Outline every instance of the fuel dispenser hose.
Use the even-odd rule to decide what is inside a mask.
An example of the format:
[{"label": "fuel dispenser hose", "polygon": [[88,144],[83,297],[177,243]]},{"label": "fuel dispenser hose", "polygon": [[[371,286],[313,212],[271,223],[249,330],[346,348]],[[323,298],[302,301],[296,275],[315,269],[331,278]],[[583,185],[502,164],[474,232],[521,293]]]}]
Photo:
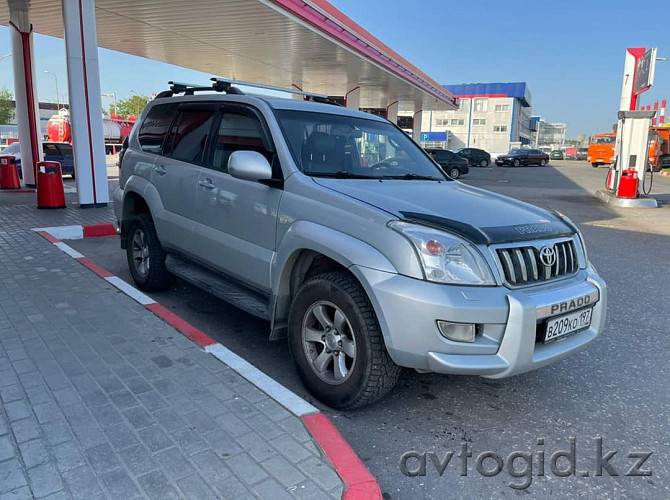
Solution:
[{"label": "fuel dispenser hose", "polygon": [[642,191],[645,196],[649,195],[650,192],[653,186],[653,176],[654,172],[653,168],[650,168],[649,171],[650,177],[649,175],[650,180],[648,189],[645,189],[646,177],[646,175],[643,181]]}]

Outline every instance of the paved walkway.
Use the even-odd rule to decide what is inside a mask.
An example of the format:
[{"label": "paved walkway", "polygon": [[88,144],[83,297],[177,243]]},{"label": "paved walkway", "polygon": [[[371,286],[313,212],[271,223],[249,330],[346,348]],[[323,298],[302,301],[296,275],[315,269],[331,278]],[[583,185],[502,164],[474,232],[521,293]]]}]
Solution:
[{"label": "paved walkway", "polygon": [[314,443],[300,420],[240,376],[144,308],[30,230],[35,227],[106,222],[113,220],[111,208],[83,210],[72,207],[65,210],[41,211],[34,208],[34,194],[0,194],[0,499],[49,498],[95,499],[100,498],[273,498],[340,498],[343,483]]}]

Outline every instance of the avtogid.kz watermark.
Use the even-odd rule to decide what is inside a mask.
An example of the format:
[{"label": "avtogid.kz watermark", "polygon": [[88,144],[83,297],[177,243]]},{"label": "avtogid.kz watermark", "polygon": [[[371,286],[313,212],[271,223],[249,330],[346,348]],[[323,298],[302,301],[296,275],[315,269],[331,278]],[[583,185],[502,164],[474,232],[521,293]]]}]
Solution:
[{"label": "avtogid.kz watermark", "polygon": [[603,451],[603,437],[596,437],[593,441],[595,454],[588,461],[594,467],[577,471],[577,439],[569,436],[567,449],[559,449],[552,452],[544,448],[545,444],[544,438],[537,438],[538,449],[532,452],[514,451],[504,457],[493,451],[484,451],[474,456],[467,442],[462,442],[458,452],[408,451],[401,456],[399,465],[402,473],[409,477],[424,476],[435,474],[442,476],[449,465],[453,464],[453,468],[458,468],[460,476],[468,476],[473,464],[476,472],[485,477],[494,477],[504,471],[514,479],[508,483],[510,487],[519,490],[527,489],[531,484],[533,476],[542,477],[551,474],[558,477],[579,476],[583,477],[608,475],[613,476],[652,476],[652,470],[643,468],[653,451],[635,451],[621,454],[616,458],[617,450]]}]

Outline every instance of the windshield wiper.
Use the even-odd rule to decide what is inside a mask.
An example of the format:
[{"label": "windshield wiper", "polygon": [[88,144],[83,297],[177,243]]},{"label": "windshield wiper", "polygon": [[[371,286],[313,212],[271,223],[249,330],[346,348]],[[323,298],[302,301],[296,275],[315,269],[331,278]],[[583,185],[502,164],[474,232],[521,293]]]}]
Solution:
[{"label": "windshield wiper", "polygon": [[312,172],[306,171],[305,174],[314,177],[337,178],[344,179],[350,178],[361,179],[377,179],[380,177],[373,176],[356,174],[345,170],[334,172]]},{"label": "windshield wiper", "polygon": [[440,181],[447,179],[434,178],[436,177],[422,175],[413,173],[405,173],[407,174],[392,176],[382,176],[381,179],[391,179],[414,180],[421,180]]}]

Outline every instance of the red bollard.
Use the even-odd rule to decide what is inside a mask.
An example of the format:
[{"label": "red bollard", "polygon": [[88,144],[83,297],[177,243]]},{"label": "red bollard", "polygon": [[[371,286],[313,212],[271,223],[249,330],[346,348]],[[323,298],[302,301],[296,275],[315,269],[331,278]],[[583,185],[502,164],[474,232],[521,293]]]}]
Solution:
[{"label": "red bollard", "polygon": [[0,189],[20,189],[21,187],[15,156],[4,156],[0,158]]},{"label": "red bollard", "polygon": [[44,209],[66,208],[61,166],[59,162],[49,161],[37,162],[37,208]]}]

